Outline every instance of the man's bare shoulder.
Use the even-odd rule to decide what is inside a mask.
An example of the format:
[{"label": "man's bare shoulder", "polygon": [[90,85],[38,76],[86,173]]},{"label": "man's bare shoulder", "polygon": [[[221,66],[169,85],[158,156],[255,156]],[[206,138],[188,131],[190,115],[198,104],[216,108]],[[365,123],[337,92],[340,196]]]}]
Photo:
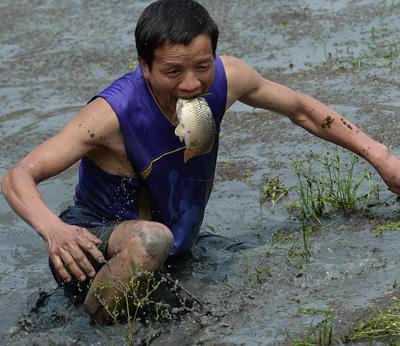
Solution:
[{"label": "man's bare shoulder", "polygon": [[240,59],[235,57],[231,56],[222,55],[221,57],[224,67],[228,85],[228,91],[227,108],[229,108],[235,101],[239,100],[254,89],[256,85],[261,79],[260,75],[250,66]]},{"label": "man's bare shoulder", "polygon": [[68,132],[70,136],[76,137],[79,140],[92,145],[103,145],[107,146],[107,143],[116,136],[119,136],[120,132],[119,122],[115,113],[110,105],[104,99],[99,97],[92,101],[80,110],[69,122],[62,131]]},{"label": "man's bare shoulder", "polygon": [[254,70],[254,69],[239,58],[232,56],[224,55],[220,55],[221,59],[223,63],[226,73],[233,73],[239,69],[239,71],[242,71],[243,69],[248,70]]}]

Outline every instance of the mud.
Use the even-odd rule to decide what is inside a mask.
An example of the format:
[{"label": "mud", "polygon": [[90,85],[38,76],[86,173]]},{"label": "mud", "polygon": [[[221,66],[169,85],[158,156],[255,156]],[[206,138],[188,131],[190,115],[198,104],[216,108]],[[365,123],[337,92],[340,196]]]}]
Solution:
[{"label": "mud", "polygon": [[[321,142],[279,115],[236,104],[227,113],[222,125],[220,152],[214,189],[202,228],[202,235],[191,257],[174,269],[174,278],[195,300],[192,310],[160,325],[138,328],[137,343],[219,345],[289,345],[309,332],[310,327],[324,320],[326,311],[333,312],[333,335],[339,337],[349,332],[356,321],[370,311],[377,311],[387,305],[390,295],[397,295],[396,285],[400,280],[398,232],[390,232],[376,238],[373,231],[376,226],[399,218],[399,205],[394,195],[389,193],[372,168],[373,185],[381,188],[380,201],[375,200],[364,213],[347,216],[336,214],[310,236],[311,258],[289,255],[290,243],[271,249],[273,233],[300,236],[301,225],[296,213],[286,207],[297,199],[294,191],[273,207],[270,202],[260,205],[260,189],[264,176],[278,175],[287,187],[296,184],[296,176],[291,162],[295,159],[305,160],[311,151],[317,154],[321,152]],[[400,2],[395,0],[320,0],[220,1],[202,0],[221,28],[219,53],[238,56],[256,68],[263,76],[315,97],[337,110],[377,140],[388,145],[399,155],[400,65]],[[112,1],[97,3],[81,0],[60,3],[45,0],[17,1],[3,0],[0,6],[0,146],[1,150],[0,175],[38,144],[55,133],[97,92],[128,69],[135,57],[133,33],[136,20],[149,1]],[[99,327],[91,324],[82,309],[65,298],[55,284],[48,269],[44,244],[34,231],[15,215],[2,197],[0,201],[0,343],[10,345],[82,345],[123,344],[127,333],[126,325]],[[45,200],[55,212],[60,212],[70,203],[76,181],[76,164],[63,174],[39,185]]]}]

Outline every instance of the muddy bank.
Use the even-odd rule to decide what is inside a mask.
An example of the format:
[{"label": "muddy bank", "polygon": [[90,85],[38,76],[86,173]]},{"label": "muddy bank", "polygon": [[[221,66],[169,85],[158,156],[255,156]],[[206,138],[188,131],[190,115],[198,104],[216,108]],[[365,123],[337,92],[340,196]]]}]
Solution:
[{"label": "muddy bank", "polygon": [[[309,327],[324,319],[324,310],[333,313],[333,334],[344,335],[369,307],[378,310],[399,279],[398,233],[392,232],[376,237],[373,232],[377,225],[398,219],[399,205],[395,198],[387,192],[376,174],[372,172],[373,186],[381,186],[380,201],[386,200],[386,204],[376,203],[361,215],[334,215],[310,236],[311,255],[307,261],[282,249],[293,244],[271,247],[274,234],[301,235],[301,225],[296,213],[286,207],[298,199],[293,191],[273,207],[270,202],[260,206],[259,197],[264,175],[278,175],[286,186],[293,186],[298,181],[291,161],[295,159],[305,160],[310,151],[320,154],[321,142],[278,115],[237,104],[227,113],[222,126],[220,152],[214,189],[202,229],[203,235],[190,257],[174,275],[181,285],[201,301],[193,310],[172,321],[150,328],[140,329],[137,340],[155,344],[240,344],[253,345],[292,344],[295,338],[307,334]],[[400,7],[398,1],[312,1],[204,1],[219,25],[221,33],[219,53],[239,56],[258,69],[265,76],[320,99],[350,119],[375,138],[399,153],[398,130],[399,97]],[[40,142],[52,135],[94,94],[127,70],[135,56],[133,32],[137,17],[149,1],[113,1],[95,5],[83,0],[60,4],[49,1],[21,1],[2,1],[0,15],[0,99],[3,107],[0,113],[0,175]],[[122,344],[126,335],[126,325],[101,328],[90,324],[82,310],[65,299],[52,280],[42,240],[9,209],[4,199],[0,199],[0,311],[8,311],[0,316],[1,343],[13,345],[46,345],[52,342],[69,345]],[[40,185],[45,201],[58,213],[70,203],[76,181],[76,165],[67,172]]]}]

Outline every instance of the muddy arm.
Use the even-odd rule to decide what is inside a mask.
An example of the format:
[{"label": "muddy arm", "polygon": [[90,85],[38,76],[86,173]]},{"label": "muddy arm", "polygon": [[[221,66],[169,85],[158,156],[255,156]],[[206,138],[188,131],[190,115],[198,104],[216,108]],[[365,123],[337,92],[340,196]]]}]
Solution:
[{"label": "muddy arm", "polygon": [[[70,273],[83,281],[86,275],[94,276],[94,270],[82,250],[89,252],[96,258],[102,261],[103,257],[95,245],[99,244],[99,240],[84,228],[67,225],[46,206],[37,188],[40,182],[63,171],[81,158],[99,143],[99,138],[105,138],[108,130],[113,128],[113,121],[118,122],[115,117],[107,116],[108,109],[104,100],[99,99],[94,101],[84,108],[56,135],[40,145],[30,153],[19,163],[7,172],[2,181],[2,192],[10,205],[17,214],[35,229],[45,242],[50,257],[59,275],[65,280],[70,280]],[[67,264],[69,272],[64,268]],[[91,135],[96,132],[96,136]]]},{"label": "muddy arm", "polygon": [[237,100],[256,108],[261,108],[269,110],[285,115],[294,123],[302,127],[314,135],[348,149],[362,157],[375,167],[390,189],[394,192],[400,194],[400,160],[390,152],[386,146],[372,139],[354,124],[326,105],[309,96],[297,92],[280,84],[264,79],[253,69],[238,59],[230,57],[223,57],[228,83],[228,93],[227,108]]}]

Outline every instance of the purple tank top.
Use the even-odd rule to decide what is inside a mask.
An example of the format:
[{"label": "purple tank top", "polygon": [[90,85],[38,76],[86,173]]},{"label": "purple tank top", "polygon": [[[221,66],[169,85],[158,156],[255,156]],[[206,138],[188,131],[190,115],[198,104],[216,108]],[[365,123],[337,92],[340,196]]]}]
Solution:
[{"label": "purple tank top", "polygon": [[125,178],[108,174],[86,158],[81,160],[79,180],[75,195],[75,204],[89,210],[91,215],[90,221],[94,226],[110,220],[131,220],[139,218],[140,196],[143,186],[150,193],[151,211],[151,219],[163,223],[171,229],[175,240],[173,255],[189,250],[197,238],[204,215],[205,209],[212,187],[217,156],[220,125],[226,108],[227,84],[224,68],[221,59],[217,56],[215,62],[215,77],[208,93],[205,97],[211,109],[216,125],[216,140],[212,151],[208,154],[193,158],[184,164],[183,156],[184,146],[174,133],[175,128],[161,112],[152,95],[139,67],[135,71],[126,74],[94,97],[103,97],[110,105],[118,117],[128,157],[139,178]]}]

